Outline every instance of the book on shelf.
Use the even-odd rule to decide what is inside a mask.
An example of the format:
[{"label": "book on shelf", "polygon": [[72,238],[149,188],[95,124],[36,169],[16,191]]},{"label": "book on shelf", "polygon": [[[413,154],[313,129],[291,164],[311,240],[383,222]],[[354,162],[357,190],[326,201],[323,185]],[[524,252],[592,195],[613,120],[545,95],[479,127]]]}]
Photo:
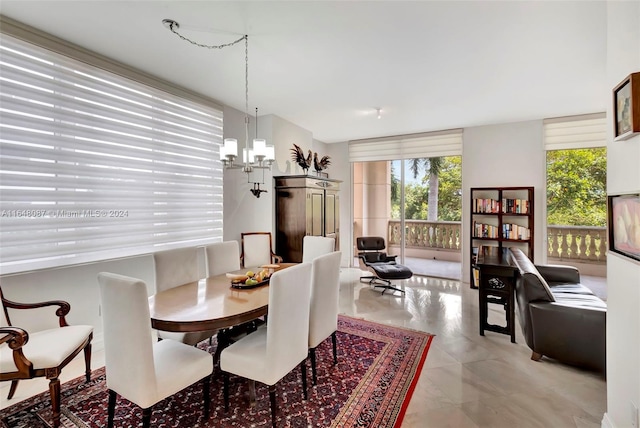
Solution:
[{"label": "book on shelf", "polygon": [[502,237],[505,239],[522,240],[526,240],[530,239],[530,229],[516,224],[510,224],[506,223],[502,225],[503,230],[502,231]]},{"label": "book on shelf", "polygon": [[510,214],[529,214],[529,201],[525,199],[516,199],[502,198],[502,212]]},{"label": "book on shelf", "polygon": [[473,204],[473,209],[474,213],[500,213],[500,202],[497,200],[489,198],[475,198]]},{"label": "book on shelf", "polygon": [[473,274],[473,278],[472,279],[473,283],[473,287],[478,288],[479,288],[480,280],[480,270],[477,268],[473,268],[472,270]]},{"label": "book on shelf", "polygon": [[474,221],[474,238],[498,238],[499,232],[498,226],[487,224],[481,223]]}]

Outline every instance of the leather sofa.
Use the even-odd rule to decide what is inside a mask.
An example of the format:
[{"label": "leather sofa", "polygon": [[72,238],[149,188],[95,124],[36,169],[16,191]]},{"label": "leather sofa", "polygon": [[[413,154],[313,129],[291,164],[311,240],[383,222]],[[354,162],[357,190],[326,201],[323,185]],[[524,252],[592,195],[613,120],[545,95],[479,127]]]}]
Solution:
[{"label": "leather sofa", "polygon": [[519,321],[527,344],[532,351],[532,360],[538,361],[544,356],[569,364],[603,372],[606,370],[606,303],[580,282],[580,274],[576,268],[569,266],[545,265],[534,265],[520,249],[510,248],[511,258],[510,263],[519,269],[515,287]]}]

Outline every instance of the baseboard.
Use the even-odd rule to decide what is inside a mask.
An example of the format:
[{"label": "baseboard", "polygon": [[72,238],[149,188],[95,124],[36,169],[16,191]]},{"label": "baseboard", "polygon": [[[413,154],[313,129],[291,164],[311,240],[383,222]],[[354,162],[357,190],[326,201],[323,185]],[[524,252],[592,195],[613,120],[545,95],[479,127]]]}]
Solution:
[{"label": "baseboard", "polygon": [[609,418],[608,413],[605,413],[602,420],[601,424],[601,428],[616,428],[612,420]]}]

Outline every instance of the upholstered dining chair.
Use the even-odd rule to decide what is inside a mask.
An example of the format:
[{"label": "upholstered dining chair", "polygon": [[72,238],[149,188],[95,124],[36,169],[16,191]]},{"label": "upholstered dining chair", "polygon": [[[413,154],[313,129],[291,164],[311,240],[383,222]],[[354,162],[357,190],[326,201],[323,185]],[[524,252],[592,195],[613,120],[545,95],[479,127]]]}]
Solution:
[{"label": "upholstered dining chair", "polygon": [[170,396],[199,381],[203,380],[203,402],[205,419],[209,418],[210,396],[210,383],[213,370],[213,360],[211,354],[198,348],[172,340],[153,341],[146,284],[141,280],[111,273],[98,273],[103,319],[106,379],[109,394],[107,427],[113,427],[116,401],[119,395],[139,406],[143,409],[143,427],[149,427],[153,405]]},{"label": "upholstered dining chair", "polygon": [[[198,281],[200,279],[198,263],[198,247],[190,247],[163,251],[154,253],[155,278],[156,292],[164,291],[184,284]],[[184,333],[161,331],[157,331],[158,338],[176,340],[191,345],[195,345],[204,340],[212,337],[217,331],[209,331]]]},{"label": "upholstered dining chair", "polygon": [[318,256],[332,252],[335,250],[335,238],[327,237],[306,235],[303,239],[303,251],[302,262],[311,262]]},{"label": "upholstered dining chair", "polygon": [[297,366],[301,365],[304,398],[307,399],[306,382],[306,360],[308,352],[308,340],[311,285],[311,271],[312,267],[310,263],[303,263],[276,272],[271,276],[269,288],[269,314],[267,325],[233,343],[221,352],[220,367],[223,372],[225,411],[229,408],[229,373],[269,385],[272,424],[275,428],[276,412],[276,383]]},{"label": "upholstered dining chair", "polygon": [[312,288],[310,304],[310,315],[308,344],[311,363],[313,384],[317,384],[316,367],[316,348],[331,335],[333,350],[333,363],[337,365],[337,340],[336,336],[338,315],[339,282],[340,270],[341,252],[337,251],[316,257],[312,263]]},{"label": "upholstered dining chair", "polygon": [[244,233],[241,233],[241,262],[243,267],[252,267],[267,264],[279,263],[283,261],[282,257],[276,255],[273,251],[272,240],[272,236],[270,232],[248,232]]},{"label": "upholstered dining chair", "polygon": [[240,255],[238,241],[227,241],[207,245],[205,249],[207,264],[207,276],[214,276],[234,271],[241,269],[240,262]]},{"label": "upholstered dining chair", "polygon": [[[5,319],[9,326],[0,326],[0,381],[11,381],[8,399],[13,398],[20,380],[30,379],[38,377],[46,377],[49,381],[50,396],[53,413],[53,427],[57,428],[60,424],[61,387],[59,377],[62,369],[82,351],[84,351],[86,381],[89,382],[91,371],[91,343],[93,335],[93,327],[89,325],[75,325],[71,326],[67,323],[66,318],[70,311],[70,305],[63,301],[49,301],[34,303],[18,303],[5,298],[0,287],[0,299],[2,303]],[[58,327],[37,331],[29,331],[11,324],[9,310],[20,310],[41,308],[50,306],[57,307],[55,314],[58,318]]]}]

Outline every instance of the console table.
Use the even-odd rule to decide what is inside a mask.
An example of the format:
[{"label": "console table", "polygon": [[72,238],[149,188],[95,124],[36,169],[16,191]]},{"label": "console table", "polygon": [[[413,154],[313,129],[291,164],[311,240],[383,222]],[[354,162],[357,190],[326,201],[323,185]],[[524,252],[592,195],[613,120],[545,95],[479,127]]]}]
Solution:
[{"label": "console table", "polygon": [[[512,343],[516,343],[515,336],[515,282],[518,272],[517,268],[509,264],[510,253],[508,249],[499,249],[495,247],[482,247],[479,252],[476,265],[479,271],[479,329],[480,335],[484,336],[485,330],[510,335]],[[488,323],[488,303],[502,305],[505,311],[506,325],[502,326]]]}]

